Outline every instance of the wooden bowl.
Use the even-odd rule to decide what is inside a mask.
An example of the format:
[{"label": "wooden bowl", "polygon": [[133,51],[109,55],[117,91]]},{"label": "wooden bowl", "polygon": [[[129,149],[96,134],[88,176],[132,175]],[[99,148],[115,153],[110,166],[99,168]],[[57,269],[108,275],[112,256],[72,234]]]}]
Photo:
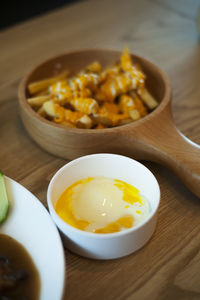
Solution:
[{"label": "wooden bowl", "polygon": [[62,125],[54,123],[45,119],[36,113],[27,102],[28,93],[27,89],[27,85],[32,82],[49,77],[63,70],[78,71],[93,61],[99,61],[104,67],[120,58],[121,52],[108,50],[84,50],[75,52],[66,53],[52,58],[35,67],[29,74],[24,77],[19,86],[19,96],[20,112],[22,120],[26,129],[35,142],[48,152],[60,157],[68,159],[73,159],[83,155],[102,152],[123,154],[139,160],[148,160],[160,163],[172,170],[185,184],[190,190],[200,197],[200,146],[192,142],[182,135],[177,129],[174,124],[171,111],[171,90],[170,85],[166,76],[156,65],[141,57],[132,55],[133,60],[141,66],[147,77],[146,83],[149,90],[160,104],[155,110],[142,119],[132,123],[117,127],[98,130],[92,129],[86,129],[68,128]]}]

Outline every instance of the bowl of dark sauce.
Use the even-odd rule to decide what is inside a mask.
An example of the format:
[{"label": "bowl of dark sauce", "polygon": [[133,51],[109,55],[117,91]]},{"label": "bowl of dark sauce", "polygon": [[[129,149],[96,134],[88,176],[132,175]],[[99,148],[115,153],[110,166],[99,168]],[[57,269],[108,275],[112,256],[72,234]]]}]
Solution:
[{"label": "bowl of dark sauce", "polygon": [[0,234],[0,295],[1,299],[11,300],[12,299],[26,299],[35,300],[39,299],[40,289],[40,285],[41,285],[39,272],[36,267],[31,257],[25,248],[18,242],[14,239],[9,236],[4,234]]},{"label": "bowl of dark sauce", "polygon": [[6,218],[0,225],[0,300],[63,300],[66,277],[65,279],[65,257],[61,239],[57,230],[48,212],[39,200],[31,193],[21,185],[8,177],[4,176],[6,189],[9,205],[8,213]]}]

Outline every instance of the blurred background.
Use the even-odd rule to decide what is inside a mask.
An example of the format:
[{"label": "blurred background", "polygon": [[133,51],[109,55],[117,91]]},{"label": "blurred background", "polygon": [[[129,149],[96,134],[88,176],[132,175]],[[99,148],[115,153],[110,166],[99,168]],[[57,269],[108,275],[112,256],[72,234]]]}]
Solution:
[{"label": "blurred background", "polygon": [[21,22],[33,17],[40,15],[44,13],[66,5],[82,1],[80,0],[29,0],[25,1],[25,0],[13,0],[9,1],[4,1],[3,6],[0,11],[0,29],[4,29],[13,25],[19,22]]}]

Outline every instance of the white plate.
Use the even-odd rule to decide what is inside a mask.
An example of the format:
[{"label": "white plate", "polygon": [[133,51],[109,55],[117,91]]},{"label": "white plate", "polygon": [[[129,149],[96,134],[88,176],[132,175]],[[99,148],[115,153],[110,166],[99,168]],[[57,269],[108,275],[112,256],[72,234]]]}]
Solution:
[{"label": "white plate", "polygon": [[12,237],[18,241],[24,246],[31,256],[40,274],[41,282],[41,291],[40,300],[58,300],[62,299],[65,281],[65,258],[62,243],[58,231],[53,222],[48,212],[38,199],[26,189],[18,183],[8,177],[4,177],[9,201],[10,205],[8,217],[6,219],[0,226],[0,233],[6,234]]}]

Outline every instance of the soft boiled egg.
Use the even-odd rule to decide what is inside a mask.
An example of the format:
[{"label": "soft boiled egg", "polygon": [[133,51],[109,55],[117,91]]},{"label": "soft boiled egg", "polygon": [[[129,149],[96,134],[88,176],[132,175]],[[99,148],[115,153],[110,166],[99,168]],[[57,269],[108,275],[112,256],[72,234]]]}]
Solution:
[{"label": "soft boiled egg", "polygon": [[150,211],[149,204],[145,198],[141,196],[139,190],[133,186],[121,180],[104,177],[89,177],[79,180],[70,186],[62,193],[57,202],[55,208],[58,215],[67,223],[74,227],[88,232],[99,233],[109,233],[118,232],[136,225],[142,222],[148,215]]}]

